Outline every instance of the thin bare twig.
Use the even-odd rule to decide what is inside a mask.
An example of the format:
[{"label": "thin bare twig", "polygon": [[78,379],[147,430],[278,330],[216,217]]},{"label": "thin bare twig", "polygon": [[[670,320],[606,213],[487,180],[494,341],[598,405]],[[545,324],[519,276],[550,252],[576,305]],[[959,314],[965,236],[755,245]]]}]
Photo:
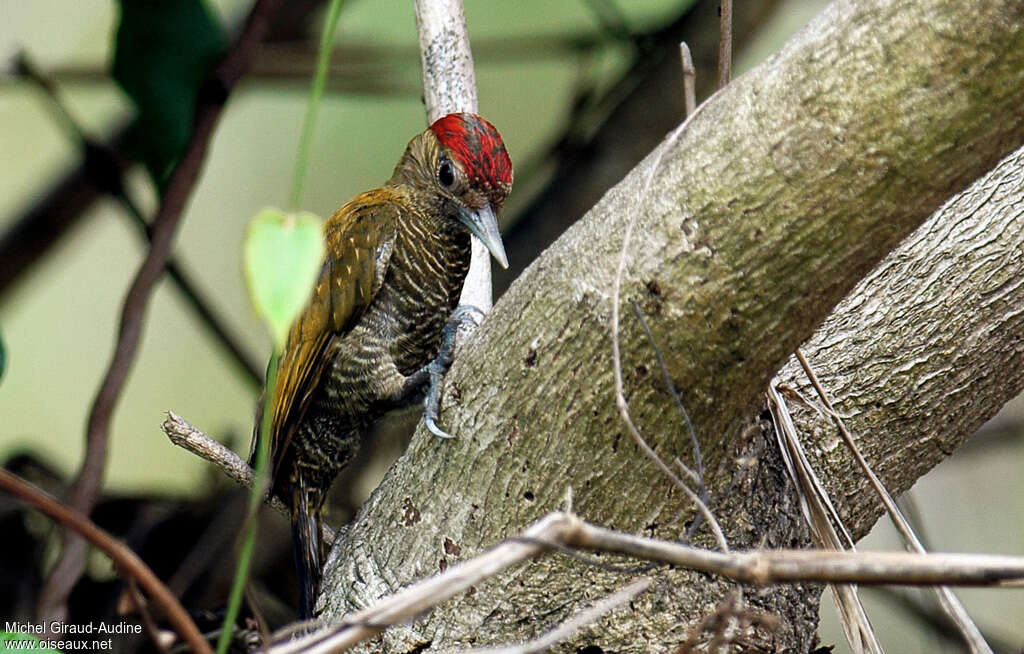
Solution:
[{"label": "thin bare twig", "polygon": [[[641,565],[625,565],[608,563],[557,541],[546,541],[528,538],[523,536],[505,538],[505,542],[517,541],[541,545],[544,549],[558,552],[589,567],[614,573],[636,575],[648,573],[662,564],[652,563]],[[565,512],[572,513],[571,508],[566,508]]]},{"label": "thin bare twig", "polygon": [[[707,652],[732,651],[730,645],[741,645],[746,631],[752,627],[759,628],[771,632],[778,628],[779,622],[777,617],[748,609],[743,606],[742,598],[739,591],[731,594],[697,624],[693,628],[688,639],[676,649],[674,654],[689,654],[693,652]],[[706,634],[712,635],[709,643],[702,647],[701,639]],[[748,646],[741,651],[755,651]]]},{"label": "thin bare twig", "polygon": [[[160,428],[174,444],[216,465],[221,471],[238,484],[251,489],[254,482],[254,473],[249,464],[232,450],[208,435],[170,410]],[[283,516],[290,517],[290,510],[275,496],[267,495],[266,504]],[[335,534],[330,527],[321,520],[322,538],[327,542],[333,542]]]},{"label": "thin bare twig", "polygon": [[[716,518],[699,495],[691,489],[651,447],[632,420],[624,391],[619,333],[621,286],[626,264],[628,251],[636,216],[635,211],[627,224],[613,286],[611,327],[613,368],[615,385],[615,402],[621,418],[633,440],[641,450],[694,504],[709,523],[719,548],[725,553],[729,550],[728,543]],[[664,154],[678,138],[697,111],[673,131],[658,150],[657,154],[648,168],[639,196],[645,197]]]},{"label": "thin bare twig", "polygon": [[806,582],[917,585],[1024,586],[1024,556],[977,554],[950,554],[895,552],[857,552],[814,550],[759,550],[740,552],[719,552],[615,531],[577,520],[568,534],[567,544],[579,548],[623,554],[722,576],[742,583],[758,585]]},{"label": "thin bare twig", "polygon": [[391,626],[412,619],[502,571],[551,549],[551,543],[587,550],[611,552],[713,574],[746,584],[799,583],[811,582],[915,585],[946,584],[993,586],[1024,583],[1024,556],[961,554],[922,554],[903,552],[853,552],[818,550],[762,550],[743,552],[722,552],[614,531],[585,522],[570,512],[553,512],[538,520],[518,537],[503,542],[436,575],[412,584],[367,608],[315,632],[272,645],[268,654],[323,654],[341,651]]},{"label": "thin bare twig", "polygon": [[212,654],[212,650],[189,615],[174,596],[146,564],[131,550],[79,512],[55,499],[40,489],[6,470],[0,469],[0,488],[26,501],[62,526],[74,532],[109,556],[120,573],[138,582],[160,608],[183,639],[188,642],[193,651],[202,654]]},{"label": "thin bare twig", "polygon": [[[194,426],[172,411],[169,411],[165,420],[160,427],[173,443],[214,464],[230,478],[238,484],[248,488],[253,487],[253,470],[246,461],[232,450]],[[271,501],[271,506],[289,516],[289,511],[278,501],[279,507]]]},{"label": "thin bare twig", "polygon": [[677,464],[687,470],[687,473],[695,478],[702,499],[707,502],[707,491],[704,481],[704,469],[701,450],[694,426],[675,386],[661,352],[646,320],[636,300],[630,299],[634,314],[641,325],[652,349],[659,367],[663,375],[663,379],[672,397],[673,401],[684,420],[691,443],[694,462],[694,467],[692,471],[677,459]]},{"label": "thin bare twig", "polygon": [[[145,599],[136,581],[130,578],[127,582],[125,592],[121,598],[131,605],[125,613],[134,612],[138,614],[146,632],[154,646],[162,654],[169,654],[169,645],[173,643],[173,634],[169,632],[163,632],[157,626],[148,607]],[[170,643],[166,641],[172,639]]]},{"label": "thin bare twig", "polygon": [[269,648],[269,654],[321,654],[340,651],[375,634],[391,625],[408,620],[461,593],[476,584],[511,566],[529,559],[547,549],[543,541],[565,540],[563,533],[580,520],[568,513],[552,513],[535,523],[522,534],[527,540],[506,541],[475,557],[448,568],[445,572],[413,584],[365,609],[345,618],[322,631]]},{"label": "thin bare twig", "polygon": [[691,448],[693,452],[694,468],[690,468],[678,457],[674,457],[674,462],[683,474],[693,480],[696,487],[696,493],[708,510],[704,511],[699,511],[685,533],[684,540],[688,542],[701,527],[706,514],[710,514],[711,502],[710,494],[706,486],[701,448],[696,432],[689,415],[679,395],[663,357],[660,349],[638,304],[634,299],[629,299],[634,314],[641,325],[652,349],[666,385],[678,410],[682,416],[691,442]]},{"label": "thin bare twig", "polygon": [[685,115],[687,119],[693,114],[696,109],[696,71],[689,46],[684,42],[680,42],[680,49],[684,89]]},{"label": "thin bare twig", "polygon": [[[801,350],[797,349],[795,353],[800,364],[825,407],[838,427],[844,442],[854,456],[857,463],[868,479],[885,506],[890,518],[902,537],[908,550],[924,554],[926,550],[888,491],[862,455],[844,421],[835,410],[828,396]],[[979,629],[955,594],[947,587],[941,586],[934,589],[943,608],[953,620],[969,648],[972,654],[992,654],[992,650]]]},{"label": "thin bare twig", "polygon": [[731,81],[732,60],[733,22],[732,0],[720,0],[720,32],[718,69],[719,73],[718,88],[723,88]]},{"label": "thin bare twig", "polygon": [[[126,295],[122,309],[116,349],[90,411],[86,436],[85,456],[68,498],[69,504],[84,514],[90,513],[101,489],[106,463],[110,420],[138,348],[150,296],[165,267],[182,212],[199,175],[207,148],[230,90],[246,71],[258,45],[267,33],[271,19],[283,0],[258,0],[252,9],[238,38],[221,62],[205,79],[197,103],[191,136],[185,150],[168,178],[160,207],[153,221],[150,248]],[[41,594],[39,613],[43,619],[65,616],[67,597],[83,571],[86,551],[85,544],[77,535],[64,538],[62,553]]]},{"label": "thin bare twig", "polygon": [[590,606],[580,611],[545,634],[526,643],[492,648],[480,648],[463,652],[463,654],[533,654],[544,651],[565,639],[581,627],[595,622],[604,615],[618,608],[649,588],[652,582],[646,578],[640,578],[628,584],[612,594],[599,600]]}]

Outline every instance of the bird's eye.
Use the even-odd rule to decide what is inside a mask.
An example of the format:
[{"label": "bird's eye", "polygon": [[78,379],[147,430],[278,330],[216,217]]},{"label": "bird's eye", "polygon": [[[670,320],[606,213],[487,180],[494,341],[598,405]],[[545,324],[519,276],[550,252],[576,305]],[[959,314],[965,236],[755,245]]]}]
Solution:
[{"label": "bird's eye", "polygon": [[447,160],[443,160],[438,170],[438,179],[441,185],[446,188],[451,187],[455,180],[454,171],[451,163]]}]

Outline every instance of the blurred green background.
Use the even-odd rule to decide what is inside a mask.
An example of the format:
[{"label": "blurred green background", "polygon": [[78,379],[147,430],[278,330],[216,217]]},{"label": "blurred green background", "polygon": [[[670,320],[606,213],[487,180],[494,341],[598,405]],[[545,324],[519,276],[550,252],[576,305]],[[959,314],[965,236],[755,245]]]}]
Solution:
[{"label": "blurred green background", "polygon": [[[27,450],[72,475],[80,461],[88,409],[111,356],[122,297],[144,254],[143,244],[116,201],[105,199],[96,202],[71,233],[0,296],[0,333],[7,348],[7,370],[0,382],[0,457]],[[654,0],[567,2],[467,0],[466,11],[475,51],[480,110],[500,129],[517,167],[517,185],[504,214],[511,220],[545,184],[550,166],[544,156],[564,131],[581,78],[601,91],[616,83],[630,65],[630,45],[602,36],[601,8],[614,7],[635,33],[650,30],[680,14],[689,2]],[[81,156],[40,91],[10,73],[15,54],[22,50],[57,81],[62,100],[90,136],[102,138],[131,117],[131,103],[107,76],[119,14],[117,3],[97,0],[0,0],[0,53],[8,64],[0,91],[0,234]],[[178,292],[163,280],[151,305],[141,348],[112,424],[108,490],[175,496],[200,493],[211,484],[211,469],[197,458],[171,446],[158,427],[168,409],[246,452],[256,391],[189,312]],[[241,274],[241,241],[247,220],[265,205],[286,205],[309,80],[295,77],[247,79],[232,95],[178,234],[175,253],[255,360],[266,361],[270,342],[250,309]],[[346,199],[387,179],[407,140],[424,127],[413,11],[410,2],[350,0],[343,11],[336,43],[339,49],[384,48],[393,53],[379,66],[352,57],[349,69],[339,65],[320,112],[302,207],[326,217]],[[1024,418],[1021,402],[999,416],[983,437],[923,479],[912,492],[931,546],[936,550],[1022,553],[1024,505],[1021,479],[1024,457],[1018,426]],[[971,590],[959,593],[982,627],[1018,647],[1024,646],[1024,596],[1010,591]],[[764,59],[826,3],[820,0],[782,1],[738,55],[737,74]],[[890,652],[932,652],[948,647],[919,629],[883,596],[866,590],[867,609]],[[516,37],[568,36],[598,40],[601,44],[583,54],[514,46]],[[147,174],[138,166],[130,173],[129,195],[151,216],[157,200]],[[231,32],[248,9],[249,2],[219,0],[210,4]],[[847,651],[829,600],[823,601],[822,642]],[[862,545],[863,549],[900,549],[888,525],[879,525]],[[289,71],[289,52],[268,50],[264,63]]]}]

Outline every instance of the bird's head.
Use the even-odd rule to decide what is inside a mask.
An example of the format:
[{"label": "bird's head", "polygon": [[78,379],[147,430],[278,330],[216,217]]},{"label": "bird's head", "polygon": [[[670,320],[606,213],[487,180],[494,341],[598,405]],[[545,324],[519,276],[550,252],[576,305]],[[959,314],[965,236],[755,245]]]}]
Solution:
[{"label": "bird's head", "polygon": [[424,132],[412,141],[396,172],[407,180],[412,176],[415,186],[428,188],[429,196],[437,199],[436,209],[468,230],[482,241],[500,265],[507,268],[508,264],[498,227],[497,218],[511,189],[513,178],[512,164],[500,135],[492,124],[478,115],[467,113],[451,113],[437,120]]}]

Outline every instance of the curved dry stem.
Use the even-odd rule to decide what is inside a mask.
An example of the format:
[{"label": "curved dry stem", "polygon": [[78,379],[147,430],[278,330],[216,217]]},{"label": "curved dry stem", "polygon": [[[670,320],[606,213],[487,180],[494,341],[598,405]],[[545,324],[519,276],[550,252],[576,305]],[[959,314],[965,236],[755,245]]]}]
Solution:
[{"label": "curved dry stem", "polygon": [[0,487],[31,504],[59,524],[74,532],[109,556],[119,571],[139,584],[162,610],[184,641],[196,652],[202,654],[212,654],[211,648],[178,600],[148,566],[134,552],[80,513],[50,496],[45,492],[6,470],[0,469]]},{"label": "curved dry stem", "polygon": [[[611,341],[615,391],[615,404],[621,419],[635,443],[666,477],[691,500],[708,522],[719,548],[725,553],[729,547],[722,528],[702,497],[692,490],[653,449],[643,436],[632,419],[624,392],[619,331],[619,309],[621,294],[621,286],[637,212],[627,221],[612,291]],[[638,198],[646,198],[664,153],[669,150],[692,119],[700,113],[699,109],[686,119],[665,141],[649,166],[638,194]],[[699,446],[694,452],[695,460],[700,461]],[[705,487],[701,477],[698,482],[698,487]],[[688,423],[689,418],[684,411]]]}]

